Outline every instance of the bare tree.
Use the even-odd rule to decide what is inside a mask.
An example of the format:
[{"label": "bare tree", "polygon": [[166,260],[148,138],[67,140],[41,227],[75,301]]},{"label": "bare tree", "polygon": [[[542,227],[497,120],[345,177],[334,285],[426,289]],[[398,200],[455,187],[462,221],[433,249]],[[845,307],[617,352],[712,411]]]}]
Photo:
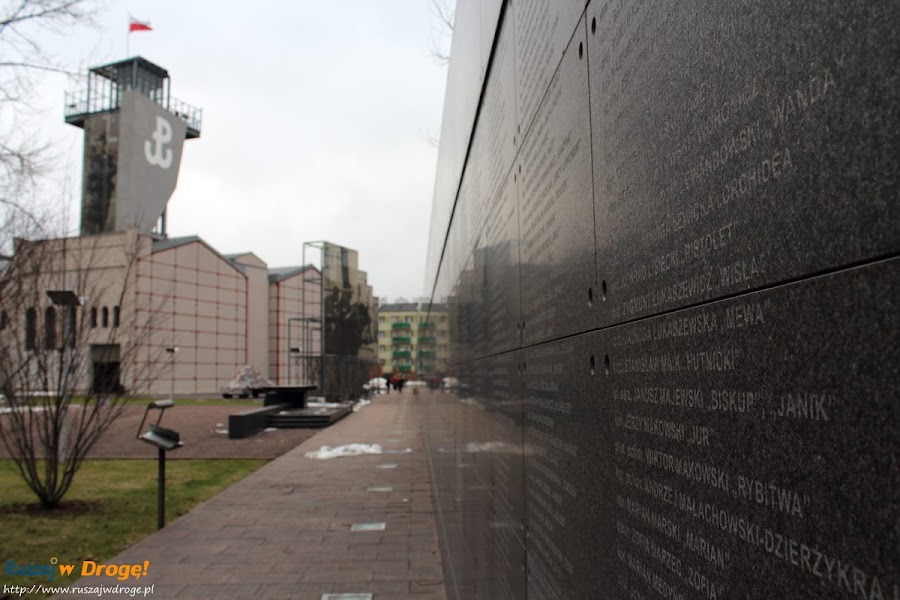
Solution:
[{"label": "bare tree", "polygon": [[[38,180],[52,169],[53,161],[50,145],[36,137],[27,124],[27,116],[33,112],[32,93],[35,79],[50,72],[71,75],[76,74],[45,50],[40,42],[44,34],[68,34],[74,26],[93,24],[92,17],[96,10],[96,2],[92,0],[0,0],[0,113],[3,117],[0,121],[0,222],[6,225],[2,230],[9,233],[11,221],[20,227],[24,221],[33,226],[41,224],[43,215],[33,205]],[[0,247],[7,252],[10,239],[0,240]]]},{"label": "bare tree", "polygon": [[148,348],[147,339],[153,327],[153,309],[136,305],[135,274],[142,246],[150,241],[132,230],[119,233],[77,238],[31,241],[17,240],[15,254],[0,277],[0,391],[7,401],[0,419],[0,439],[27,484],[44,508],[56,507],[66,493],[89,450],[120,413],[128,396],[144,391],[165,364],[163,355],[137,357],[138,350]]},{"label": "bare tree", "polygon": [[435,31],[433,33],[430,48],[430,54],[440,65],[448,65],[450,58],[449,49],[446,48],[446,39],[451,38],[454,30],[455,8],[448,0],[431,0],[431,7],[436,19]]}]

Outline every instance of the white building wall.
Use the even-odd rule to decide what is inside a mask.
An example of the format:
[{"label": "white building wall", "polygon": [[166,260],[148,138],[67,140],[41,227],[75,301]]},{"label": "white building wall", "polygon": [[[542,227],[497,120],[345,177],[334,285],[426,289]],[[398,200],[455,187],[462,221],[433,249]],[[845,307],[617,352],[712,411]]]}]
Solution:
[{"label": "white building wall", "polygon": [[260,373],[266,374],[269,370],[269,296],[267,265],[255,255],[248,253],[231,259],[243,266],[247,281],[246,326],[247,364],[254,366]]},{"label": "white building wall", "polygon": [[[142,261],[138,276],[138,302],[153,314],[145,354],[150,361],[158,354],[160,348],[177,347],[173,365],[169,362],[151,389],[151,393],[164,394],[169,392],[174,381],[174,394],[214,394],[231,379],[241,365],[246,364],[248,356],[247,333],[247,277],[233,265],[199,240],[155,253]],[[173,357],[167,354],[163,360],[170,361]]]}]

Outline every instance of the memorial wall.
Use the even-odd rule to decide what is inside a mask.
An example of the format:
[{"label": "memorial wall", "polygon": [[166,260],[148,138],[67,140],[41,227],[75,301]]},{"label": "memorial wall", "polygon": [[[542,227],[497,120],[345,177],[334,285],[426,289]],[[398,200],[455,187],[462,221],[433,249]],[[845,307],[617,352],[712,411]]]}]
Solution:
[{"label": "memorial wall", "polygon": [[691,1],[648,3],[520,0],[483,2],[460,0],[457,9],[428,252],[426,288],[450,320],[453,372],[461,387],[427,401],[427,433],[448,593],[454,600],[812,598],[900,599],[900,32],[900,3],[839,0],[768,3]]}]

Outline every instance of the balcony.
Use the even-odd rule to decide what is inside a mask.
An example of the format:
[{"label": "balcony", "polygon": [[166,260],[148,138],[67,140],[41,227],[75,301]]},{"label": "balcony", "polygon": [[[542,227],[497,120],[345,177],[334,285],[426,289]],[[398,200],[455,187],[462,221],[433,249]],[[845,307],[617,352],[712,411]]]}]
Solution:
[{"label": "balcony", "polygon": [[436,356],[436,352],[433,350],[419,350],[418,352],[418,356],[422,358],[433,358]]},{"label": "balcony", "polygon": [[401,323],[395,323],[391,324],[392,330],[405,329],[410,329],[412,324],[403,322]]},{"label": "balcony", "polygon": [[395,336],[391,338],[393,344],[411,344],[411,336]]},{"label": "balcony", "polygon": [[418,340],[418,344],[427,344],[434,343],[437,339],[433,336],[419,336],[417,342]]},{"label": "balcony", "polygon": [[393,351],[392,355],[394,359],[401,358],[411,358],[411,352],[409,351]]}]

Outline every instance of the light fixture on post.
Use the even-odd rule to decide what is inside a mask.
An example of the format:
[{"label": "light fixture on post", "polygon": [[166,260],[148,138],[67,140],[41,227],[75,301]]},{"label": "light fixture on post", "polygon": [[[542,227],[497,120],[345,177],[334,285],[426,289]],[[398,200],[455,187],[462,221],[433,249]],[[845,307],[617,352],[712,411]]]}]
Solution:
[{"label": "light fixture on post", "polygon": [[[165,428],[159,425],[165,410],[174,406],[174,401],[170,400],[158,400],[150,403],[147,407],[138,429],[137,439],[157,447],[158,451],[158,512],[157,519],[158,529],[163,529],[165,520],[165,469],[166,451],[174,450],[182,446],[179,433],[171,429]],[[142,431],[150,410],[160,410],[159,415],[155,424],[151,423],[146,431]]]}]

